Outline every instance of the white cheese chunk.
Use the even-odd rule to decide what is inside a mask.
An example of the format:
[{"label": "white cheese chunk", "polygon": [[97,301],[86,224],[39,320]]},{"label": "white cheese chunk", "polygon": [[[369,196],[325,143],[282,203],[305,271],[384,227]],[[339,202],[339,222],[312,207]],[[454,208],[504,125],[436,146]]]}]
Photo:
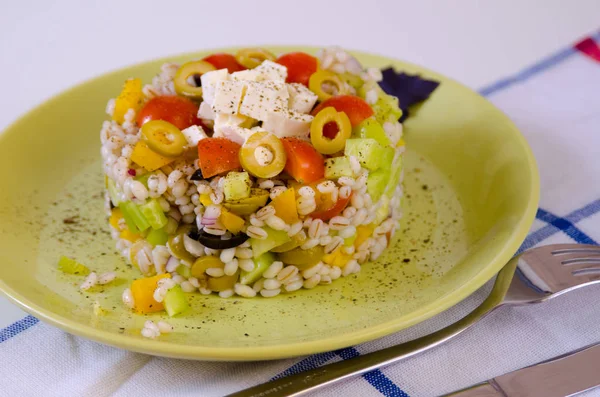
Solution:
[{"label": "white cheese chunk", "polygon": [[237,81],[259,81],[262,79],[262,75],[254,69],[247,69],[249,70],[244,70],[232,73],[230,76],[231,79]]},{"label": "white cheese chunk", "polygon": [[223,113],[217,115],[215,119],[213,131],[218,132],[220,128],[227,126],[240,126],[246,128],[248,128],[255,124],[255,120],[246,116],[240,114],[236,114],[232,115]]},{"label": "white cheese chunk", "polygon": [[292,111],[285,111],[281,112],[275,112],[269,113],[266,119],[262,124],[262,128],[272,133],[281,138],[286,137],[296,137],[306,139],[309,137],[310,129],[310,125],[313,119],[313,116],[308,115]]},{"label": "white cheese chunk", "polygon": [[246,89],[246,83],[241,81],[232,81],[222,80],[217,83],[212,107],[215,113],[233,114],[237,113],[245,93]]},{"label": "white cheese chunk", "polygon": [[318,98],[313,92],[303,85],[298,83],[292,83],[287,85],[289,96],[289,101],[288,105],[290,110],[301,113],[309,113],[314,106]]},{"label": "white cheese chunk", "polygon": [[248,86],[239,111],[242,114],[264,122],[269,113],[287,111],[289,95],[285,83],[280,82],[268,81],[266,82],[247,82]]},{"label": "white cheese chunk", "polygon": [[216,87],[216,85],[219,81],[228,79],[228,69],[221,69],[219,70],[211,71],[204,73],[201,77],[201,81],[203,96],[203,100],[210,105],[214,104],[213,103]]},{"label": "white cheese chunk", "polygon": [[204,101],[199,105],[199,110],[197,116],[202,119],[209,120],[214,120],[216,116],[212,108],[212,106],[205,101]]},{"label": "white cheese chunk", "polygon": [[261,80],[265,81],[269,80],[272,81],[276,81],[285,82],[287,75],[287,68],[284,66],[276,63],[269,60],[265,60],[262,64],[253,69],[255,71],[261,75]]},{"label": "white cheese chunk", "polygon": [[223,125],[214,131],[213,137],[223,137],[228,139],[239,144],[239,145],[243,145],[248,138],[256,132],[249,129],[234,125]]},{"label": "white cheese chunk", "polygon": [[198,142],[203,139],[207,138],[207,136],[203,129],[199,126],[193,125],[181,131],[185,137],[188,142],[188,147],[193,147],[197,146]]}]

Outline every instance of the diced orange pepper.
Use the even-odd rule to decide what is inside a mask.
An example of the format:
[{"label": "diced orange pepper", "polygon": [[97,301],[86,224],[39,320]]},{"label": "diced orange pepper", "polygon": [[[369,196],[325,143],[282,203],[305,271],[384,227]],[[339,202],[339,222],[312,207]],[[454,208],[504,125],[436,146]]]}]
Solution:
[{"label": "diced orange pepper", "polygon": [[154,171],[174,161],[176,159],[163,156],[153,151],[148,147],[146,143],[142,141],[138,141],[132,153],[131,157],[132,161],[139,165],[143,167],[148,171]]},{"label": "diced orange pepper", "polygon": [[291,187],[282,193],[277,196],[270,204],[275,208],[275,213],[279,218],[283,219],[286,223],[290,225],[295,223],[299,220],[296,203],[295,189]]},{"label": "diced orange pepper", "polygon": [[159,280],[165,278],[169,278],[172,276],[168,273],[151,277],[134,280],[131,286],[131,290],[133,297],[135,310],[140,313],[148,313],[162,311],[164,307],[163,303],[156,302],[153,296]]},{"label": "diced orange pepper", "polygon": [[354,246],[357,248],[361,246],[373,233],[375,227],[372,223],[368,225],[363,225],[357,226],[356,231],[356,238],[354,242]]},{"label": "diced orange pepper", "polygon": [[137,112],[141,107],[143,103],[142,81],[138,78],[126,80],[120,95],[116,98],[114,111],[112,116],[113,120],[120,124],[124,123],[124,117],[127,111],[132,108]]},{"label": "diced orange pepper", "polygon": [[344,267],[352,258],[352,255],[344,253],[342,250],[342,247],[340,247],[331,253],[324,256],[322,260],[326,263],[332,266]]},{"label": "diced orange pepper", "polygon": [[244,219],[230,212],[223,207],[221,210],[220,220],[224,227],[232,233],[236,234],[242,231],[245,223]]}]

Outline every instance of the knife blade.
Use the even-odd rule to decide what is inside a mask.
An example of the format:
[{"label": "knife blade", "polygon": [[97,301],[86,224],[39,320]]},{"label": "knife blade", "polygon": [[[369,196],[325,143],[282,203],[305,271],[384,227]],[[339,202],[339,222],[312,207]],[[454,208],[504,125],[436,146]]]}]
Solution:
[{"label": "knife blade", "polygon": [[539,397],[563,397],[590,390],[600,385],[600,344],[594,344],[552,359],[496,377],[485,382],[447,395],[454,397],[508,397],[516,396]]}]

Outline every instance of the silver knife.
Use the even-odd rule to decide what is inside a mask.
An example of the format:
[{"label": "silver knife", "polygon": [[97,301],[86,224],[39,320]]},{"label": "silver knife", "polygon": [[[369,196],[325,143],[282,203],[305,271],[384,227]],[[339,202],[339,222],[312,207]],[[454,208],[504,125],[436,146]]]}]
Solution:
[{"label": "silver knife", "polygon": [[600,344],[594,344],[564,355],[521,369],[496,377],[485,382],[447,395],[454,397],[511,397],[516,396],[539,397],[565,397],[593,389],[600,386]]}]

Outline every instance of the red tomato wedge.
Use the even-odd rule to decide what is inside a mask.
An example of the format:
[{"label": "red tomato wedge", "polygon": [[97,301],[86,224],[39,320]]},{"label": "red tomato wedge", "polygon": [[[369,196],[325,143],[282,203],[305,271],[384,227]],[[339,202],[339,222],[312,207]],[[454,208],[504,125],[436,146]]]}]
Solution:
[{"label": "red tomato wedge", "polygon": [[308,86],[310,76],[317,71],[318,63],[316,58],[304,52],[292,52],[280,56],[276,61],[287,68],[288,74],[286,81],[288,83],[299,83]]},{"label": "red tomato wedge", "polygon": [[319,208],[314,212],[309,215],[314,219],[320,219],[324,221],[327,221],[336,216],[340,214],[347,206],[350,201],[350,197],[343,199],[339,197],[337,201],[332,207],[323,210]]},{"label": "red tomato wedge", "polygon": [[324,160],[321,154],[309,143],[297,138],[288,137],[281,139],[287,156],[285,171],[298,182],[307,184],[320,179],[324,178]]},{"label": "red tomato wedge", "polygon": [[245,70],[246,68],[238,63],[234,56],[230,54],[224,53],[217,53],[206,57],[203,60],[213,65],[217,69],[222,69],[227,68],[229,73],[233,73],[239,71]]},{"label": "red tomato wedge", "polygon": [[197,118],[198,105],[186,98],[177,96],[158,96],[147,102],[137,115],[137,123],[140,127],[145,123],[152,120],[161,120],[169,122],[181,130],[189,127],[193,125],[202,125],[201,121]]},{"label": "red tomato wedge", "polygon": [[199,163],[202,174],[204,178],[209,178],[218,174],[232,170],[241,168],[239,157],[240,145],[226,138],[206,138],[198,141],[198,147]]},{"label": "red tomato wedge", "polygon": [[323,109],[330,106],[335,108],[339,112],[343,112],[347,114],[350,120],[352,127],[356,126],[366,119],[372,116],[374,112],[370,105],[360,97],[352,95],[340,95],[338,96],[334,96],[324,101],[314,108],[311,113],[313,116]]}]

